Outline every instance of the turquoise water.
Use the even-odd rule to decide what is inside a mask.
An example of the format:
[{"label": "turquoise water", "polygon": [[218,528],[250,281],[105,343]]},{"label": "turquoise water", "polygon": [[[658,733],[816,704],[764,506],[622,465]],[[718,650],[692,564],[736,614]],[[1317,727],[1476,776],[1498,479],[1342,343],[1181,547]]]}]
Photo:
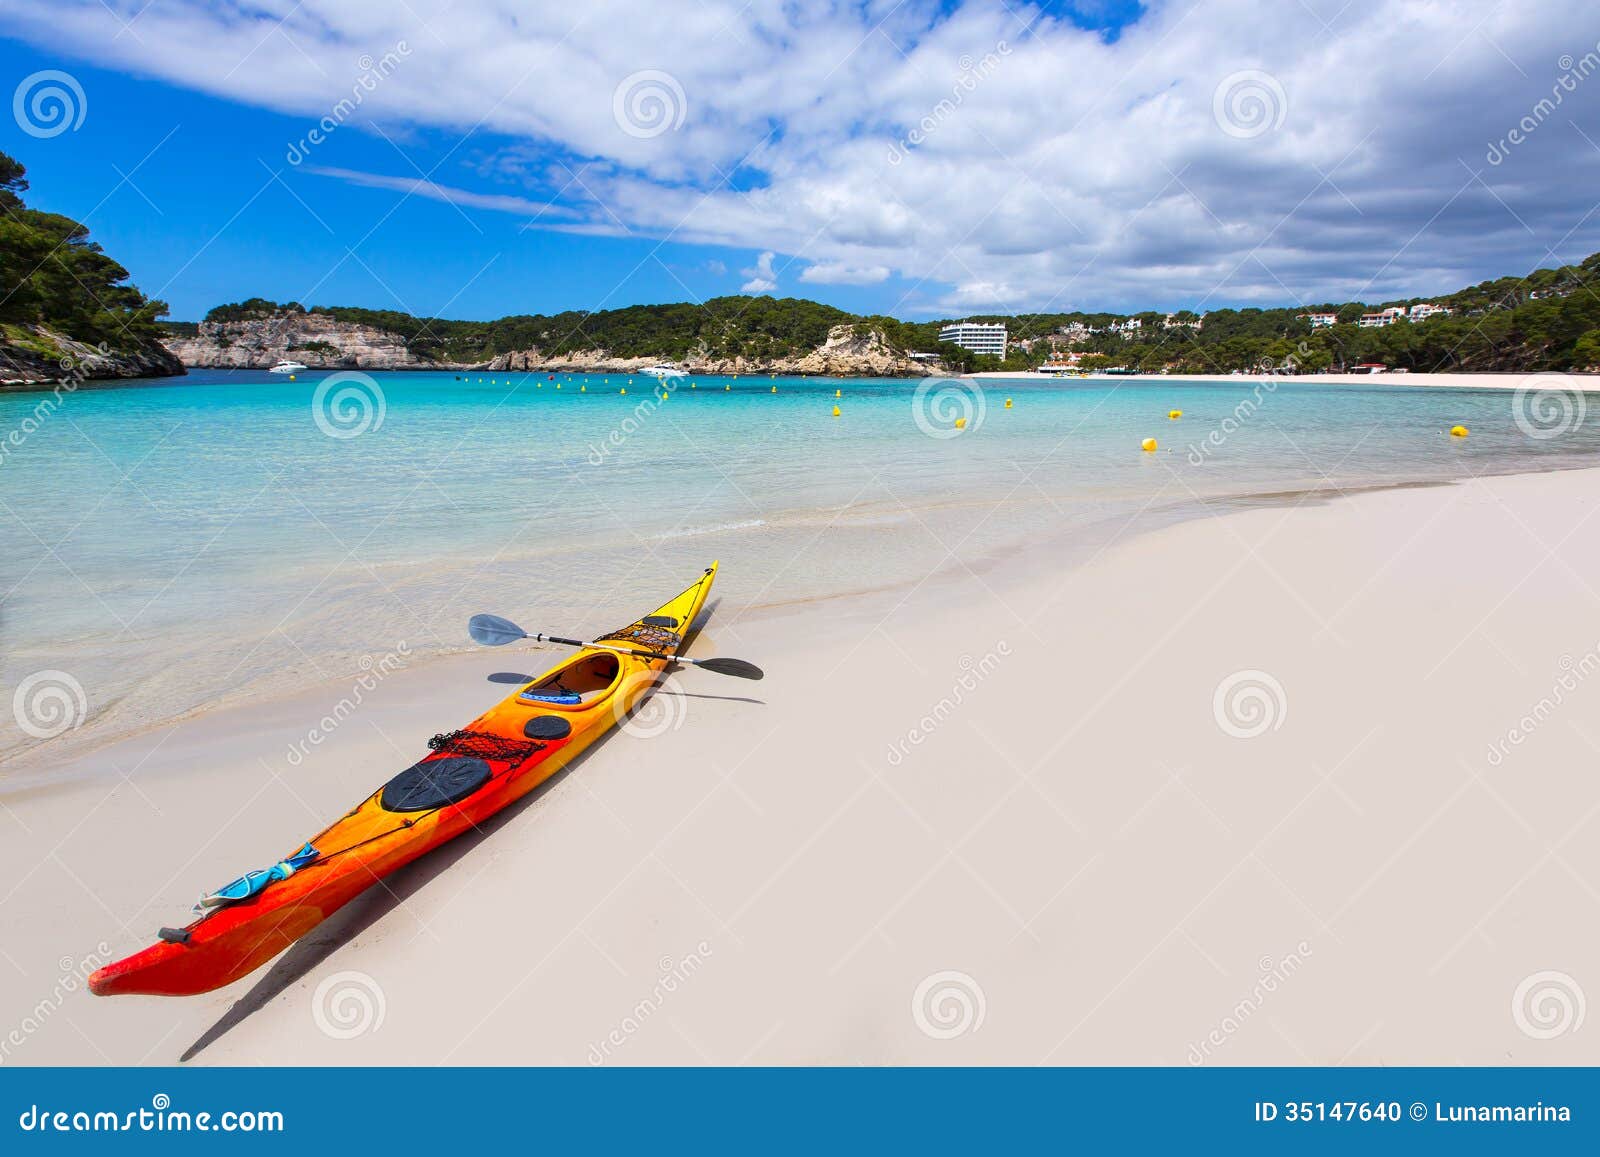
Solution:
[{"label": "turquoise water", "polygon": [[[84,688],[88,718],[51,752],[234,698],[356,672],[361,657],[467,649],[463,623],[478,609],[508,614],[532,629],[582,634],[618,625],[682,586],[712,557],[725,562],[718,593],[731,609],[913,582],[948,566],[992,564],[1022,543],[1115,527],[1140,510],[1171,517],[1215,497],[1591,465],[1600,460],[1600,411],[1551,437],[1530,437],[1509,392],[1273,383],[954,382],[919,398],[917,381],[695,377],[657,404],[650,379],[614,375],[380,374],[317,393],[326,376],[204,370],[165,384],[84,385],[41,414],[42,392],[0,394],[0,520],[7,545],[0,566],[0,677],[8,694],[34,671],[64,670]],[[41,742],[7,726],[0,754]],[[1465,441],[1445,435],[1456,422],[1473,430]],[[1161,439],[1158,454],[1139,452],[1145,436]]]}]

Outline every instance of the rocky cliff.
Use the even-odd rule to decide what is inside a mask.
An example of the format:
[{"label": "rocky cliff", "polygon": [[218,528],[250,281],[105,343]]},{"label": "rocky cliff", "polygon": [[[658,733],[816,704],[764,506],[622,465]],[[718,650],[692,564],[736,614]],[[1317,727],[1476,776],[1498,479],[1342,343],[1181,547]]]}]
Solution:
[{"label": "rocky cliff", "polygon": [[[702,353],[692,353],[678,363],[686,372],[710,375],[754,373],[842,376],[924,376],[949,372],[907,357],[891,348],[881,331],[845,324],[832,326],[824,343],[807,354],[774,358],[718,358]],[[621,358],[602,351],[589,351],[546,358],[537,347],[498,356],[482,368],[493,370],[629,373],[656,363],[659,358]]]},{"label": "rocky cliff", "polygon": [[7,326],[0,334],[0,385],[21,385],[67,380],[135,378],[180,375],[186,371],[182,362],[158,342],[151,341],[126,350],[117,350],[76,341],[43,326]]},{"label": "rocky cliff", "polygon": [[284,359],[295,360],[313,368],[394,370],[440,368],[440,364],[418,358],[407,347],[401,335],[375,327],[353,324],[315,313],[284,313],[246,320],[201,322],[197,336],[168,338],[167,347],[186,366],[199,367],[267,369]]}]

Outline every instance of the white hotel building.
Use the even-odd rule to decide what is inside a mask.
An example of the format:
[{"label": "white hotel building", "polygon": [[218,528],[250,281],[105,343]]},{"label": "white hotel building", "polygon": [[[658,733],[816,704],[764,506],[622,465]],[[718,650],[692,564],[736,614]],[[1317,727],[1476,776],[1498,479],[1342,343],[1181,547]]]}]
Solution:
[{"label": "white hotel building", "polygon": [[963,322],[943,326],[939,334],[939,341],[953,343],[974,353],[992,355],[1004,358],[1007,345],[1007,326],[1002,323],[981,323]]}]

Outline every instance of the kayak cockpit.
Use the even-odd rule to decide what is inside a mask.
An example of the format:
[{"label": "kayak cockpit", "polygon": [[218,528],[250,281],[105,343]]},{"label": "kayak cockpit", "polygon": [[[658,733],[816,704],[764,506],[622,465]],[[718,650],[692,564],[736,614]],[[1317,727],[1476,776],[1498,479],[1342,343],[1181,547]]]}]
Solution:
[{"label": "kayak cockpit", "polygon": [[620,684],[622,677],[622,664],[618,655],[611,652],[596,652],[580,655],[568,663],[554,669],[527,686],[519,694],[519,700],[527,704],[568,710],[585,709],[610,696]]}]

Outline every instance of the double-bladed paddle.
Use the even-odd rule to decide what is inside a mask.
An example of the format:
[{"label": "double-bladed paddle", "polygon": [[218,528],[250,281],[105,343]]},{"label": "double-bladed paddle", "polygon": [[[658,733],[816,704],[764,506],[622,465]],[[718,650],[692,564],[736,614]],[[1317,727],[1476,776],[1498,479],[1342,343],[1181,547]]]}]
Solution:
[{"label": "double-bladed paddle", "polygon": [[489,646],[499,646],[523,639],[581,648],[588,647],[608,650],[627,655],[691,665],[715,673],[752,680],[761,680],[765,673],[754,664],[735,658],[718,657],[701,659],[650,651],[641,651],[599,642],[590,642],[544,634],[529,634],[507,619],[492,614],[476,614],[469,621],[469,633],[475,642]]}]

